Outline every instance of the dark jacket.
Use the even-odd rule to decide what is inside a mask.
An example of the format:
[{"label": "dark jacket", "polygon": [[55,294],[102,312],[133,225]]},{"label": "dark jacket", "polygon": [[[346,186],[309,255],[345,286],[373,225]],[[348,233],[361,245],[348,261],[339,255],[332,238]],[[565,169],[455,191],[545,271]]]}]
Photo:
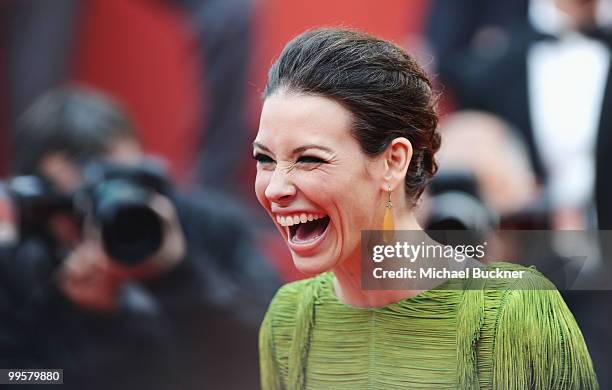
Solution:
[{"label": "dark jacket", "polygon": [[[66,299],[57,287],[54,278],[55,269],[59,263],[49,242],[41,239],[30,240],[16,248],[3,248],[0,259],[0,368],[64,368],[64,388],[145,388],[149,389],[200,388],[252,388],[258,384],[257,338],[258,328],[268,304],[281,282],[256,247],[247,214],[224,197],[209,194],[190,198],[180,197],[175,202],[188,245],[187,255],[179,265],[157,279],[144,283],[131,283],[123,288],[119,312],[111,315],[88,312]],[[237,367],[241,375],[234,375]]]}]

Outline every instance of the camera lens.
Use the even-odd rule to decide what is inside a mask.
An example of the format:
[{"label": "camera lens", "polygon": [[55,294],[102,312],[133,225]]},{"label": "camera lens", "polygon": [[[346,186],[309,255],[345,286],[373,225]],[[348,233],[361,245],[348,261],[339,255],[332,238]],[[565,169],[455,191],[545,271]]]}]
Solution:
[{"label": "camera lens", "polygon": [[161,242],[163,233],[162,228],[162,224],[158,215],[152,210],[146,206],[130,205],[118,208],[113,215],[108,217],[102,229],[103,239],[106,251],[112,258],[128,265],[134,265],[145,260],[158,250]]},{"label": "camera lens", "polygon": [[99,222],[102,232],[102,236],[106,252],[116,261],[129,265],[134,265],[146,260],[160,248],[163,237],[163,223],[160,217],[148,204],[153,194],[150,190],[128,180],[106,180],[97,190],[94,198],[95,208],[95,217]]}]

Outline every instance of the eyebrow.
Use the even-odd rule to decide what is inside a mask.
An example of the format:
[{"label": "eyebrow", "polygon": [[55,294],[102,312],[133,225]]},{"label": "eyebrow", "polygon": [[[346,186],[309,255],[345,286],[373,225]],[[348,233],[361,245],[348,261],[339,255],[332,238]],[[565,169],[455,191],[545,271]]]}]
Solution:
[{"label": "eyebrow", "polygon": [[318,149],[327,152],[331,154],[333,153],[331,149],[327,147],[321,145],[311,144],[307,144],[294,149],[292,154],[297,154],[305,151],[309,149]]},{"label": "eyebrow", "polygon": [[260,143],[255,141],[254,143],[253,141],[253,147],[257,147],[267,152],[272,153],[271,150],[264,145]]},{"label": "eyebrow", "polygon": [[[321,145],[311,144],[307,144],[296,148],[292,151],[293,154],[297,154],[305,151],[309,149],[317,149],[333,154],[332,150],[329,148]],[[257,147],[267,152],[272,153],[271,150],[264,145],[258,142],[254,142],[252,146]]]}]

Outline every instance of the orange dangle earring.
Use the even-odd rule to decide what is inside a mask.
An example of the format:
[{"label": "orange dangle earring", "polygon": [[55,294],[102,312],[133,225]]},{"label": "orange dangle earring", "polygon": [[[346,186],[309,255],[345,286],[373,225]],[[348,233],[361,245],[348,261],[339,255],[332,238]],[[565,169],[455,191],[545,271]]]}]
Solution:
[{"label": "orange dangle earring", "polygon": [[393,207],[391,199],[391,188],[392,187],[388,186],[388,199],[385,204],[386,210],[384,215],[383,224],[383,239],[387,244],[394,238],[394,229],[395,229],[392,209]]}]

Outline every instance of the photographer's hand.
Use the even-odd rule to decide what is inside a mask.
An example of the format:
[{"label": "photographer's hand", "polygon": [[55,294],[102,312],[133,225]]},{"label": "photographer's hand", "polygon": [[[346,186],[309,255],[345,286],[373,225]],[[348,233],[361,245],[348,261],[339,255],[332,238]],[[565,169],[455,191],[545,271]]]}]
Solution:
[{"label": "photographer's hand", "polygon": [[64,262],[59,274],[59,282],[60,288],[68,298],[78,305],[87,309],[98,311],[111,311],[116,307],[119,291],[123,283],[134,280],[149,280],[161,275],[173,268],[181,262],[185,254],[185,239],[174,207],[168,198],[156,194],[152,200],[150,206],[161,218],[163,222],[164,236],[160,249],[149,259],[135,266],[128,266],[112,259],[104,252],[100,230],[92,224],[87,221],[85,228],[84,240],[76,246]]},{"label": "photographer's hand", "polygon": [[97,311],[110,311],[115,310],[119,291],[122,281],[110,272],[111,263],[99,243],[93,240],[85,240],[75,247],[62,264],[58,276],[60,290],[75,304],[86,309]]},{"label": "photographer's hand", "polygon": [[11,199],[2,183],[0,183],[0,246],[10,245],[14,245],[17,243],[19,235],[17,217],[15,214],[14,206]]}]

